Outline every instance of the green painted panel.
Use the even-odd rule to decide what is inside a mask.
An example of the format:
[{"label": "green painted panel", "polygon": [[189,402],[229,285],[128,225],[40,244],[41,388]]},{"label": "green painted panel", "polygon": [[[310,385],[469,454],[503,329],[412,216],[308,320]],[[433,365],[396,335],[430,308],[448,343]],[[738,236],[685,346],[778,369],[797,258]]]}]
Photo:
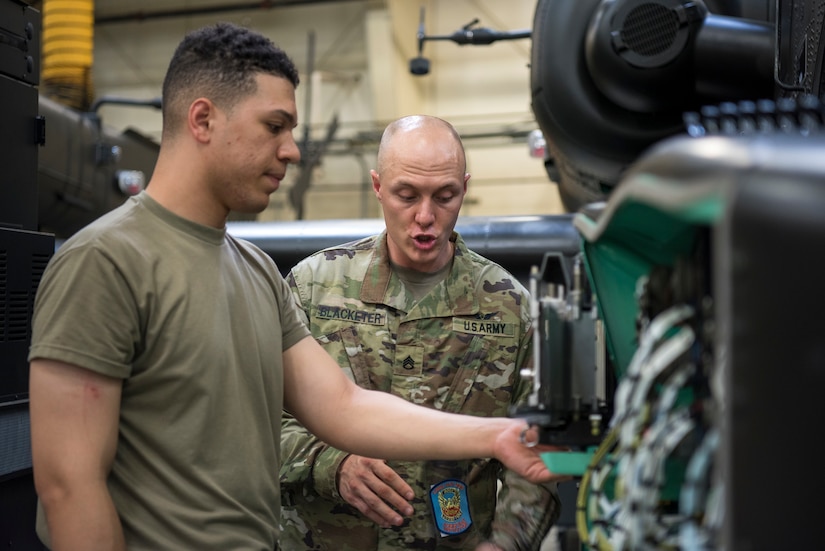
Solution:
[{"label": "green painted panel", "polygon": [[637,349],[636,324],[638,314],[637,289],[640,278],[648,274],[654,266],[672,267],[678,257],[690,253],[694,247],[701,228],[714,224],[724,214],[724,202],[720,188],[710,187],[683,200],[673,199],[672,195],[683,196],[685,187],[663,181],[656,183],[648,178],[641,178],[637,181],[626,183],[623,192],[615,194],[600,218],[594,221],[581,213],[577,214],[576,224],[585,237],[582,246],[585,267],[599,305],[599,314],[604,323],[608,352],[616,367],[617,376],[620,380]]}]

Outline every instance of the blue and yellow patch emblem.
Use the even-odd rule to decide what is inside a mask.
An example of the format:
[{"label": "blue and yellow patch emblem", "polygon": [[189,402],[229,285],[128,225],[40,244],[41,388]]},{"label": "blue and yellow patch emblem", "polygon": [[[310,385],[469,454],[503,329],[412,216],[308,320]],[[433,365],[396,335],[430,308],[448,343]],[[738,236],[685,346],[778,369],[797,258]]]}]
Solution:
[{"label": "blue and yellow patch emblem", "polygon": [[440,532],[442,537],[461,534],[469,529],[472,524],[469,508],[469,504],[466,484],[458,480],[448,479],[434,485],[430,489],[430,496],[435,522]]}]

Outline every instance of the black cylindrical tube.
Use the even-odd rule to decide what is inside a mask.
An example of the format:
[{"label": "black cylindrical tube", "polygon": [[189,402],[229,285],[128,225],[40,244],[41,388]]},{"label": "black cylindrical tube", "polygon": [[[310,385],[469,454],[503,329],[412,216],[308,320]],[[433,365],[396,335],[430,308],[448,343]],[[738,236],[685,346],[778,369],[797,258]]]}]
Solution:
[{"label": "black cylindrical tube", "polygon": [[711,100],[770,98],[774,96],[774,59],[775,27],[770,23],[716,15],[708,15],[697,36],[695,44],[694,59],[696,75],[696,92],[702,96]]}]

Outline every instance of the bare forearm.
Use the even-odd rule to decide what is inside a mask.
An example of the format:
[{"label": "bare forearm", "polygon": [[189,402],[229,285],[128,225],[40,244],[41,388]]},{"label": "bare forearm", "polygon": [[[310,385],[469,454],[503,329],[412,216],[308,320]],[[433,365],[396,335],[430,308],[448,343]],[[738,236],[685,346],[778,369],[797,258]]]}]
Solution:
[{"label": "bare forearm", "polygon": [[417,460],[426,459],[456,459],[480,457],[494,457],[495,438],[514,421],[507,419],[473,417],[446,413],[415,405],[389,394],[355,388],[347,407],[336,412],[328,412],[332,424],[324,427],[330,431],[328,435],[319,435],[326,441],[338,448],[361,455],[391,459]]},{"label": "bare forearm", "polygon": [[124,550],[124,540],[121,526],[107,487],[106,481],[115,453],[117,442],[121,382],[72,365],[50,360],[35,360],[30,366],[30,407],[33,471],[37,493],[45,512],[53,550]]},{"label": "bare forearm", "polygon": [[539,456],[539,450],[524,446],[524,432],[528,427],[523,420],[500,418],[486,418],[446,413],[412,404],[390,394],[362,389],[346,378],[342,371],[314,340],[307,337],[284,352],[284,391],[285,407],[310,431],[333,447],[359,455],[383,459],[403,459],[407,460],[495,458],[532,482],[547,482],[557,478],[548,471]]},{"label": "bare forearm", "polygon": [[81,486],[52,492],[42,491],[41,500],[46,516],[52,551],[117,551],[126,550],[121,524],[106,487],[105,483]]},{"label": "bare forearm", "polygon": [[413,404],[387,393],[362,389],[349,380],[330,356],[312,339],[308,337],[284,352],[284,393],[285,407],[305,427],[323,441],[336,448],[360,455],[385,459],[417,460],[422,459],[454,459],[493,456],[496,436],[513,421],[506,419],[490,419],[445,413]]}]

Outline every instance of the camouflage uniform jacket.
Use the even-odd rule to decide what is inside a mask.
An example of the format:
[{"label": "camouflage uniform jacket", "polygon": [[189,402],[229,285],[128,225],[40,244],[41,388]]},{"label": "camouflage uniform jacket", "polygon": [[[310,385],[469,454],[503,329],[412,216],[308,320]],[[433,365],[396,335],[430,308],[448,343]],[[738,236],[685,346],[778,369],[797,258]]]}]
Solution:
[{"label": "camouflage uniform jacket", "polygon": [[[389,392],[426,407],[481,416],[507,416],[509,406],[524,401],[531,389],[519,376],[520,368],[532,363],[528,293],[517,280],[498,265],[467,249],[461,238],[454,232],[455,258],[447,277],[416,303],[389,265],[385,234],[320,251],[294,267],[287,278],[314,335],[353,380],[363,387]],[[337,492],[336,473],[346,453],[330,447],[306,431],[295,419],[285,414],[282,430],[282,462],[280,474],[282,488],[281,547],[290,551],[305,549],[351,550],[470,549],[489,538],[506,551],[537,549],[559,512],[558,497],[552,487],[531,484],[490,459],[441,462],[388,462],[415,491],[413,516],[403,526],[382,529],[345,502]],[[469,502],[470,528],[460,535],[438,536],[433,514],[446,502],[429,491],[440,482],[456,479],[466,484],[466,495],[446,495]],[[496,504],[497,480],[503,485]]]}]

